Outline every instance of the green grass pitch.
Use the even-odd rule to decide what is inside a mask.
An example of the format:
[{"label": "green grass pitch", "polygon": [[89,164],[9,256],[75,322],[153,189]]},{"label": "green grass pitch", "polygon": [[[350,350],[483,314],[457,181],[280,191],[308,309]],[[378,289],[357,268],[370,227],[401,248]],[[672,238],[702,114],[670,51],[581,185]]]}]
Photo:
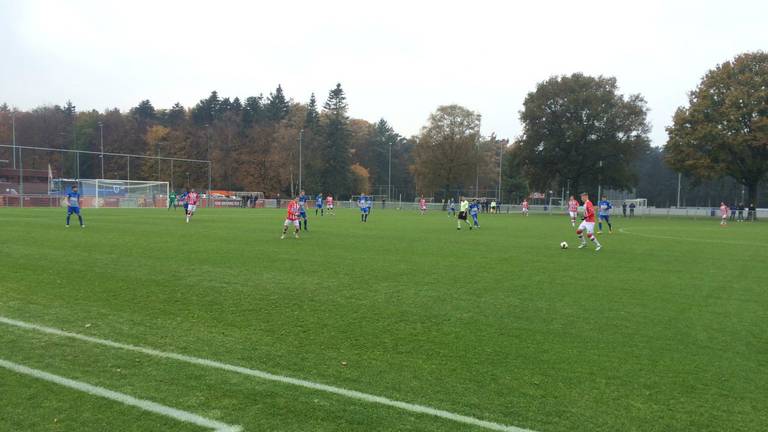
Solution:
[{"label": "green grass pitch", "polygon": [[[336,216],[315,217],[311,211],[308,234],[279,241],[284,210],[200,210],[188,226],[179,210],[83,209],[86,227],[65,229],[63,209],[0,209],[0,316],[105,339],[203,358],[367,393],[535,431],[758,431],[768,426],[768,228],[762,223],[734,223],[722,229],[714,219],[614,219],[618,233],[600,235],[604,250],[580,250],[567,216],[481,215],[482,230],[456,230],[456,221],[436,211],[422,217],[413,212],[375,210],[365,225],[354,210],[338,210]],[[0,324],[0,359],[145,399],[254,431],[483,431],[479,427],[313,390]],[[201,431],[205,429],[0,368],[0,431]],[[571,245],[567,251],[558,247],[563,239]]]}]

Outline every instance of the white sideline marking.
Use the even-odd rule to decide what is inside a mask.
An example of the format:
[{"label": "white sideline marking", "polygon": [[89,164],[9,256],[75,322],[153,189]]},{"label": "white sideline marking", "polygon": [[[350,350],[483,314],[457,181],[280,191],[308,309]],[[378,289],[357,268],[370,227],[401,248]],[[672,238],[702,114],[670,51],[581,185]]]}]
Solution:
[{"label": "white sideline marking", "polygon": [[213,420],[188,412],[166,406],[150,401],[135,398],[131,396],[104,388],[66,378],[5,360],[0,359],[0,367],[10,370],[17,373],[26,375],[93,395],[119,402],[125,405],[132,406],[184,422],[211,429],[215,432],[239,432],[243,429],[239,426],[233,426]]},{"label": "white sideline marking", "polygon": [[763,244],[757,243],[733,241],[729,240],[708,239],[685,237],[680,237],[654,234],[638,233],[633,231],[631,232],[623,228],[619,228],[619,232],[627,234],[650,238],[689,241],[710,243],[719,244],[727,244],[743,246],[766,246]]},{"label": "white sideline marking", "polygon": [[217,361],[168,352],[106,340],[16,320],[0,316],[0,323],[63,337],[71,338],[100,345],[141,353],[161,358],[165,358],[240,374],[326,392],[371,403],[384,405],[415,413],[425,414],[457,422],[476,426],[490,430],[506,432],[534,432],[530,430],[480,419],[422,405],[394,400],[384,397],[314,382],[228,364]]}]

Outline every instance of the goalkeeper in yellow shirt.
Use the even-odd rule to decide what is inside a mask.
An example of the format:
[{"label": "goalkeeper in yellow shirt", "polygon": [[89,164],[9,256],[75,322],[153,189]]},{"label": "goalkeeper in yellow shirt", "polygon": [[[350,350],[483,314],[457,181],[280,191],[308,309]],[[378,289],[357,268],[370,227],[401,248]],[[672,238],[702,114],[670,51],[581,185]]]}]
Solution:
[{"label": "goalkeeper in yellow shirt", "polygon": [[461,230],[461,223],[462,219],[472,230],[472,226],[468,219],[469,202],[462,196],[460,199],[460,204],[459,208],[460,210],[458,214],[457,225],[457,230]]}]

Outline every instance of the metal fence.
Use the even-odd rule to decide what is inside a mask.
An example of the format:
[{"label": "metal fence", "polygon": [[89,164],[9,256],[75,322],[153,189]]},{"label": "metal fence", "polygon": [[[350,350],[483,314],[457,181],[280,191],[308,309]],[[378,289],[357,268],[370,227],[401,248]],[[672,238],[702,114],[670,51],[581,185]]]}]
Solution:
[{"label": "metal fence", "polygon": [[[10,202],[15,202],[20,206],[28,202],[33,206],[39,201],[36,197],[49,193],[51,180],[55,178],[69,178],[74,179],[91,178],[95,179],[136,180],[168,182],[172,190],[177,190],[181,187],[194,187],[200,190],[211,190],[212,163],[208,160],[190,159],[167,156],[117,153],[24,146],[20,145],[15,146],[0,144],[0,195],[9,196],[1,206],[8,206]],[[29,201],[14,196],[29,197]]]}]

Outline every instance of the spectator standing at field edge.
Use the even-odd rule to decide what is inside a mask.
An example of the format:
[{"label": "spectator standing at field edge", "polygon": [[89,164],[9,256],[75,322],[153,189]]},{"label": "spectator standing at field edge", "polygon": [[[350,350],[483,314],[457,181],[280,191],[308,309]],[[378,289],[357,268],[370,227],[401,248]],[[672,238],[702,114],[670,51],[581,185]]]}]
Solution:
[{"label": "spectator standing at field edge", "polygon": [[757,220],[756,213],[756,207],[754,203],[751,203],[748,209],[748,213],[747,220],[753,222]]}]

